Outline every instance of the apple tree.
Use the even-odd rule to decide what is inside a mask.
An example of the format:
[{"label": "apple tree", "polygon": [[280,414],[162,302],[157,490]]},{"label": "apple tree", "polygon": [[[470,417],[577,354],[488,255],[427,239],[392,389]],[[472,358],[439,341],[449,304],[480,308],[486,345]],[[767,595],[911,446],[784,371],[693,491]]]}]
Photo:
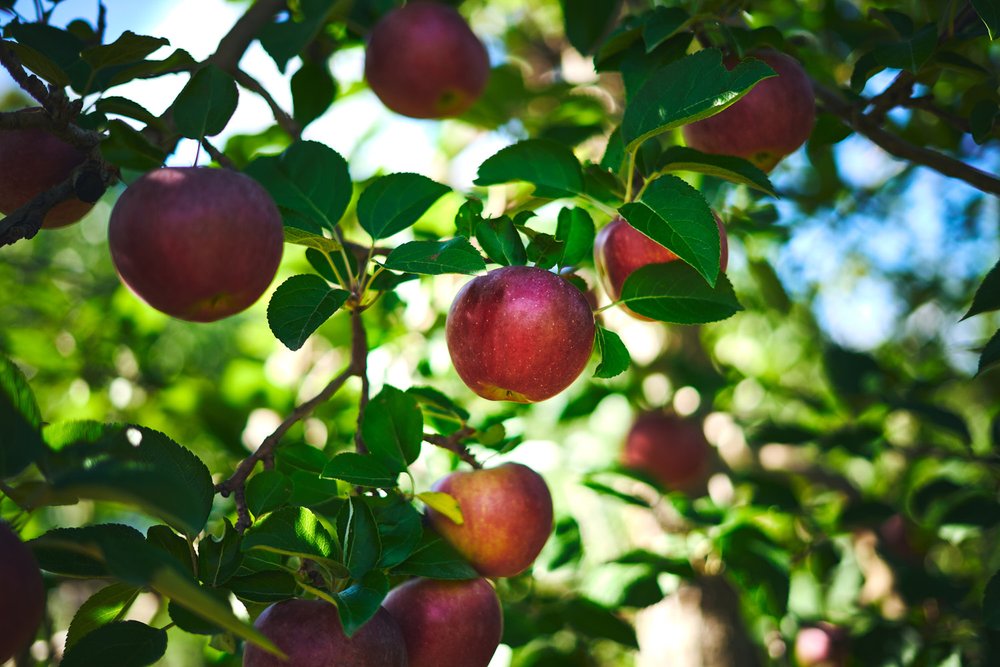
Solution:
[{"label": "apple tree", "polygon": [[995,0],[753,2],[621,0],[257,0],[215,5],[239,11],[198,57],[152,30],[115,23],[131,3],[0,0],[0,213],[0,665],[462,666],[852,665],[957,667],[1000,663],[1000,388],[993,368],[1000,360],[1000,141],[1000,4]]}]

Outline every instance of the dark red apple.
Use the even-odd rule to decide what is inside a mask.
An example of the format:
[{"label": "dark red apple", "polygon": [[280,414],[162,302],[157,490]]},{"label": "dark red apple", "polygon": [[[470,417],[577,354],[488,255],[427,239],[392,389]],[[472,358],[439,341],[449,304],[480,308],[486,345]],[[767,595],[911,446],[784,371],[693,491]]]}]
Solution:
[{"label": "dark red apple", "polygon": [[[749,55],[768,64],[779,76],[762,80],[742,98],[720,113],[683,127],[683,135],[688,146],[707,153],[733,155],[745,158],[765,171],[770,171],[780,160],[800,147],[810,137],[815,121],[815,99],[810,79],[800,64],[788,55],[772,50],[762,50]],[[739,61],[734,55],[723,60],[726,67],[731,70]]]},{"label": "dark red apple", "polygon": [[[620,298],[622,288],[626,280],[633,272],[646,265],[671,262],[678,259],[677,255],[633,227],[622,218],[616,218],[598,232],[594,245],[594,258],[597,269],[609,297],[614,301]],[[728,238],[721,220],[718,215],[713,212],[720,235],[720,270],[725,271],[728,264]],[[649,321],[649,318],[637,314],[624,305],[625,311],[637,318]]]},{"label": "dark red apple", "polygon": [[843,667],[846,663],[848,656],[848,636],[844,629],[822,621],[817,626],[801,628],[796,638],[794,651],[796,660],[799,667]]},{"label": "dark red apple", "polygon": [[338,667],[342,665],[354,667],[407,667],[406,647],[400,626],[383,607],[349,639],[344,633],[336,607],[322,600],[296,600],[283,601],[269,606],[255,621],[254,626],[277,645],[289,658],[285,661],[251,644],[245,645],[243,667]]},{"label": "dark red apple", "polygon": [[483,398],[528,403],[549,399],[567,387],[583,372],[592,351],[595,333],[594,315],[584,294],[562,277],[536,267],[510,266],[496,269],[467,283],[458,293],[448,315],[446,329],[447,343],[455,369],[467,386]]},{"label": "dark red apple", "polygon": [[7,524],[0,523],[0,665],[12,658],[32,642],[42,620],[45,607],[45,590],[41,574],[32,553]]},{"label": "dark red apple", "polygon": [[470,107],[481,95],[489,77],[489,59],[485,48],[459,13],[452,7],[434,2],[416,0],[386,14],[372,29],[366,50],[365,75],[370,87],[387,107],[398,113],[415,118],[440,118],[459,115]]},{"label": "dark red apple", "polygon": [[493,586],[484,578],[461,581],[445,581],[418,578],[409,581],[393,590],[385,600],[384,606],[397,621],[404,635],[410,667],[440,667],[453,665],[465,667],[487,667],[501,640],[503,625],[501,605]]},{"label": "dark red apple", "polygon": [[[0,213],[9,214],[26,204],[39,194],[65,181],[86,158],[86,154],[43,129],[30,128],[14,130],[0,130]],[[81,219],[94,205],[75,198],[59,203],[49,211],[43,220],[42,227],[50,229],[66,226]],[[39,109],[35,113],[45,113]]]},{"label": "dark red apple", "polygon": [[553,509],[551,496],[543,477],[522,464],[508,463],[491,469],[454,472],[436,483],[432,490],[449,494],[457,500],[464,518],[461,525],[432,509],[428,509],[428,517],[435,530],[457,550],[481,574],[488,577],[509,577],[521,573],[534,562],[553,530]]},{"label": "dark red apple", "polygon": [[711,448],[704,436],[700,423],[683,419],[677,416],[658,412],[643,414],[636,420],[628,434],[620,460],[624,467],[648,474],[666,489],[690,492],[697,490],[705,481],[709,468]]},{"label": "dark red apple", "polygon": [[148,173],[132,184],[119,199],[112,212],[109,229],[109,244],[113,261],[124,283],[143,300],[156,309],[180,319],[203,322],[215,321],[246,309],[260,297],[274,278],[283,250],[283,224],[276,206],[268,193],[250,177],[231,170],[194,167],[159,169]]}]

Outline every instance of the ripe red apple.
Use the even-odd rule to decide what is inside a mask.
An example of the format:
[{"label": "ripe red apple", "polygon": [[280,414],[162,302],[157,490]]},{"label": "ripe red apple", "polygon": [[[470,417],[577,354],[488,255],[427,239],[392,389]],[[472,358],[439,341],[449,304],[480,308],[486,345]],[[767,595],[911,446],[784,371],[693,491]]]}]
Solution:
[{"label": "ripe red apple", "polygon": [[[779,76],[762,80],[742,98],[720,113],[683,127],[683,135],[688,146],[707,153],[733,155],[745,158],[765,171],[770,171],[780,160],[800,147],[810,137],[815,121],[815,99],[810,79],[800,64],[788,55],[772,50],[762,50],[749,55],[767,63]],[[739,61],[734,55],[723,60],[726,67],[731,70]]]},{"label": "ripe red apple", "polygon": [[246,309],[262,295],[274,277],[283,252],[283,224],[276,206],[268,193],[250,177],[231,170],[194,167],[190,168],[163,168],[148,173],[132,184],[119,199],[112,212],[109,229],[109,243],[113,261],[124,283],[152,307],[180,319],[203,322],[215,321]]},{"label": "ripe red apple", "polygon": [[322,600],[295,600],[283,601],[269,606],[255,621],[254,626],[277,645],[289,658],[285,661],[255,646],[247,644],[243,659],[243,667],[328,667],[344,665],[355,667],[407,667],[406,648],[401,630],[392,616],[383,608],[350,638],[345,637],[336,607]]},{"label": "ripe red apple", "polygon": [[[9,214],[26,204],[39,194],[63,182],[86,158],[85,153],[44,130],[35,128],[13,130],[0,130],[0,213]],[[80,220],[94,205],[74,198],[57,204],[46,214],[41,227],[50,229],[62,227]],[[36,113],[45,113],[39,109]]]},{"label": "ripe red apple", "polygon": [[491,469],[454,472],[437,482],[432,490],[450,494],[458,501],[464,519],[461,525],[432,509],[428,509],[428,517],[435,530],[446,540],[481,574],[488,577],[509,577],[519,574],[533,564],[553,529],[553,509],[551,496],[543,477],[522,464],[508,463]]},{"label": "ripe red apple", "polygon": [[487,667],[501,640],[503,625],[501,605],[493,586],[484,578],[461,581],[445,581],[418,578],[409,581],[393,590],[385,600],[384,606],[397,621],[404,635],[410,667],[438,667],[452,665],[467,667]]},{"label": "ripe red apple", "polygon": [[648,474],[666,489],[693,492],[704,482],[709,470],[711,448],[704,436],[700,423],[664,413],[646,413],[637,418],[627,436],[620,462],[624,467]]},{"label": "ripe red apple", "polygon": [[[621,217],[615,219],[599,231],[594,244],[594,260],[603,284],[609,296],[613,301],[619,299],[624,282],[633,272],[646,265],[671,262],[678,259],[677,255],[633,227]],[[728,238],[721,220],[718,215],[713,212],[720,236],[720,270],[725,271],[728,264]],[[625,311],[637,318],[649,321],[649,319],[624,306]]]},{"label": "ripe red apple", "polygon": [[416,0],[386,14],[371,31],[366,51],[365,74],[368,84],[385,105],[397,113],[416,118],[439,118],[460,115],[482,95],[490,73],[488,53],[482,43],[471,30],[462,16],[452,7],[434,2]]},{"label": "ripe red apple", "polygon": [[848,656],[848,637],[844,629],[822,621],[817,626],[801,628],[796,638],[794,651],[796,660],[800,667],[843,667],[846,663]]},{"label": "ripe red apple", "polygon": [[30,550],[6,524],[0,522],[0,665],[10,659],[32,642],[41,623],[45,606],[45,590],[40,571]]},{"label": "ripe red apple", "polygon": [[595,333],[594,315],[583,293],[563,278],[538,267],[510,266],[496,269],[467,283],[458,293],[448,315],[446,329],[447,343],[455,369],[467,386],[483,398],[528,403],[541,401],[556,395],[570,385],[584,369],[592,352]]}]

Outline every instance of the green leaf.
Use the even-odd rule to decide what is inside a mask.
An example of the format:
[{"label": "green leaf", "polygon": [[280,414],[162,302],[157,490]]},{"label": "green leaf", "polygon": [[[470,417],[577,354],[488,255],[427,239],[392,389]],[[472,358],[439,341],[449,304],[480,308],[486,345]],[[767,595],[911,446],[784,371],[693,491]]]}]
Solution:
[{"label": "green leaf", "polygon": [[379,459],[371,455],[365,455],[352,452],[344,452],[336,456],[327,464],[320,477],[341,480],[353,485],[375,488],[391,489],[395,487],[397,483],[398,472],[389,468]]},{"label": "green leaf", "polygon": [[620,0],[559,0],[562,8],[566,38],[580,53],[585,55],[591,53],[600,42],[613,22],[621,6]]},{"label": "green leaf", "polygon": [[299,228],[286,226],[284,229],[284,242],[304,246],[328,255],[339,253],[342,248],[341,243],[336,239],[307,231]]},{"label": "green leaf", "polygon": [[398,493],[390,493],[386,498],[370,498],[369,503],[375,517],[379,532],[382,548],[378,568],[392,568],[410,556],[420,543],[423,533],[422,517],[409,501]]},{"label": "green leaf", "polygon": [[710,285],[715,285],[719,274],[721,249],[719,232],[712,211],[701,193],[676,176],[665,175],[647,184],[639,200],[626,204],[619,209],[622,215],[633,227],[669,250],[696,269]]},{"label": "green leaf", "polygon": [[592,255],[595,236],[595,225],[592,218],[583,208],[562,208],[558,214],[556,234],[555,238],[564,244],[563,254],[559,264],[565,266],[573,266],[579,264]]},{"label": "green leaf", "polygon": [[751,59],[743,61],[732,70],[723,67],[721,50],[709,47],[671,63],[653,73],[632,98],[624,113],[621,130],[626,149],[632,151],[647,138],[718,113],[735,102],[761,80],[775,75],[774,71],[763,62]]},{"label": "green leaf", "polygon": [[144,427],[127,425],[102,425],[91,422],[77,422],[58,425],[63,441],[71,443],[62,448],[60,456],[70,457],[73,463],[58,467],[51,479],[53,490],[72,493],[81,498],[119,502],[138,507],[161,518],[184,534],[192,536],[198,534],[204,526],[210,512],[215,492],[210,472],[198,457],[163,434]]},{"label": "green leaf", "polygon": [[101,524],[78,528],[59,528],[53,529],[28,543],[41,569],[61,576],[72,577],[92,578],[109,576],[109,571],[104,559],[100,545],[112,541],[122,542],[140,548],[145,546],[145,540],[140,532],[128,526],[117,524]]},{"label": "green leaf", "polygon": [[156,663],[165,654],[167,646],[167,632],[161,629],[154,628],[137,621],[121,621],[105,625],[84,636],[66,652],[60,664],[65,667],[92,667],[96,665],[105,665],[117,667],[142,667]]},{"label": "green leaf", "polygon": [[325,280],[316,274],[291,276],[275,290],[268,305],[267,316],[272,333],[287,347],[292,350],[298,350],[313,333],[346,302],[351,293],[344,290],[331,288]]},{"label": "green leaf", "polygon": [[680,146],[671,146],[662,153],[659,162],[659,170],[663,172],[681,171],[696,172],[724,179],[732,182],[746,185],[774,197],[778,196],[767,175],[752,163],[739,157],[703,153],[694,149]]},{"label": "green leaf", "polygon": [[528,259],[532,261],[536,267],[546,269],[553,268],[560,260],[564,253],[564,244],[548,234],[535,232],[526,250]]},{"label": "green leaf", "polygon": [[323,144],[309,141],[297,141],[280,155],[260,157],[247,166],[246,173],[254,178],[266,188],[283,212],[285,226],[304,228],[317,234],[321,229],[332,231],[343,215],[352,197],[353,189],[346,161],[337,153]]},{"label": "green leaf", "polygon": [[982,313],[996,310],[1000,310],[1000,262],[998,262],[987,274],[977,290],[972,303],[967,313],[963,316],[962,320],[964,320]]},{"label": "green leaf", "polygon": [[135,79],[145,79],[158,77],[168,73],[191,70],[197,65],[197,61],[186,51],[182,49],[177,49],[169,56],[162,60],[145,60],[115,69],[110,77],[103,87],[108,88],[122,84]]},{"label": "green leaf", "polygon": [[486,269],[486,264],[479,252],[470,244],[467,238],[459,236],[445,241],[412,241],[395,248],[386,259],[385,265],[388,269],[428,275],[437,275],[447,273],[472,274]]},{"label": "green leaf", "polygon": [[139,132],[121,120],[116,119],[109,122],[108,135],[100,145],[101,154],[104,159],[120,167],[144,172],[159,168],[166,158],[166,153],[152,144]]},{"label": "green leaf", "polygon": [[368,186],[360,196],[357,205],[357,216],[362,227],[375,240],[389,237],[411,226],[439,199],[451,190],[448,186],[438,183],[419,174],[399,173],[381,177]]},{"label": "green leaf", "polygon": [[283,571],[272,570],[257,572],[252,574],[234,577],[227,582],[227,586],[239,599],[264,604],[273,603],[293,597],[298,590],[298,586],[294,577],[290,573]]},{"label": "green leaf", "polygon": [[444,394],[430,387],[412,387],[406,392],[417,400],[425,416],[436,430],[443,435],[449,435],[460,429],[469,418],[469,413]]},{"label": "green leaf", "polygon": [[291,88],[293,104],[293,118],[300,127],[304,127],[323,114],[333,102],[336,95],[337,86],[326,64],[309,61],[305,61],[298,71],[291,78]]},{"label": "green leaf", "polygon": [[367,573],[360,581],[353,584],[336,596],[338,610],[345,635],[350,637],[374,616],[378,611],[389,590],[389,580],[383,572],[376,570]]},{"label": "green leaf", "polygon": [[[212,635],[222,634],[223,630],[216,624],[203,618],[197,613],[190,610],[174,601],[170,601],[167,608],[169,617],[179,629],[191,634]],[[208,588],[203,591],[213,597],[221,606],[229,606],[229,591],[213,588]]]},{"label": "green leaf", "polygon": [[288,502],[293,505],[317,507],[340,502],[342,493],[341,485],[335,480],[321,479],[320,474],[330,459],[321,451],[304,443],[299,445],[286,445],[278,449],[276,457],[276,469],[287,475],[292,482],[292,494]]},{"label": "green leaf", "polygon": [[569,148],[550,140],[530,139],[508,146],[486,160],[479,168],[475,184],[482,186],[493,185],[516,181],[525,181],[535,185],[535,196],[543,198],[556,198],[570,197],[583,191],[584,187],[582,170],[579,162]]},{"label": "green leaf", "polygon": [[224,532],[220,538],[216,539],[210,535],[205,535],[198,544],[198,578],[208,585],[214,587],[221,586],[227,582],[235,575],[243,561],[243,554],[241,548],[241,537],[230,521],[226,518]]},{"label": "green leaf", "polygon": [[415,398],[387,384],[380,393],[370,401],[365,411],[362,423],[362,435],[370,453],[378,458],[385,464],[392,466],[395,472],[402,472],[419,456],[423,435],[423,417]]},{"label": "green leaf", "polygon": [[248,480],[245,492],[247,507],[254,516],[260,516],[276,509],[287,503],[292,493],[292,484],[290,479],[280,471],[271,469],[261,471]]},{"label": "green leaf", "polygon": [[299,507],[290,507],[277,510],[258,521],[245,533],[242,546],[243,551],[257,549],[279,554],[315,560],[346,576],[347,570],[333,559],[334,540],[311,510]]},{"label": "green leaf", "polygon": [[66,651],[72,648],[80,639],[103,626],[122,619],[140,592],[140,589],[129,584],[119,583],[114,583],[101,589],[88,598],[79,608],[73,617],[68,629],[65,644]]},{"label": "green leaf", "polygon": [[633,649],[638,649],[638,643],[633,626],[619,617],[611,611],[595,602],[584,598],[576,598],[568,601],[562,606],[561,615],[572,628],[585,636],[597,639],[607,639]]},{"label": "green leaf", "polygon": [[117,65],[128,64],[142,60],[163,46],[169,45],[169,41],[164,38],[140,35],[127,30],[112,43],[89,48],[82,51],[81,58],[96,70]]},{"label": "green leaf", "polygon": [[444,515],[453,522],[458,525],[464,525],[464,520],[461,509],[457,500],[449,494],[445,493],[428,491],[416,495],[416,497],[423,502],[430,508]]},{"label": "green leaf", "polygon": [[678,7],[669,7],[657,6],[649,13],[642,26],[642,36],[647,54],[651,52],[672,36],[686,24],[690,16],[685,10]]},{"label": "green leaf", "polygon": [[337,516],[337,527],[340,538],[344,564],[353,578],[360,579],[373,569],[380,559],[381,545],[378,529],[371,509],[362,496],[352,496],[343,506]]},{"label": "green leaf", "polygon": [[881,43],[873,49],[872,54],[875,60],[880,66],[906,70],[916,74],[933,54],[938,42],[938,37],[936,24],[929,23],[910,37],[899,41]]},{"label": "green leaf", "polygon": [[675,261],[665,264],[648,265],[637,270],[627,278],[623,286],[621,299],[634,311],[649,318],[676,324],[702,324],[726,319],[742,309],[725,274],[721,274],[715,286],[711,288],[689,265]]},{"label": "green leaf", "polygon": [[109,97],[104,97],[96,101],[94,105],[95,110],[104,114],[113,114],[128,117],[153,126],[158,127],[162,125],[160,119],[155,115],[137,103],[124,97],[111,96]]},{"label": "green leaf", "polygon": [[973,6],[980,17],[987,26],[991,39],[995,40],[1000,34],[1000,2],[997,0],[971,0]]},{"label": "green leaf", "polygon": [[523,265],[527,263],[527,254],[521,237],[514,225],[512,220],[507,216],[502,216],[498,218],[482,220],[475,231],[476,237],[483,250],[492,261],[505,266],[510,265]]},{"label": "green leaf", "polygon": [[284,73],[289,60],[299,55],[315,37],[323,25],[335,3],[335,0],[299,0],[284,21],[266,24],[259,35],[261,45],[272,58],[280,71]]},{"label": "green leaf", "polygon": [[469,199],[461,205],[456,215],[455,224],[458,234],[469,239],[474,237],[478,226],[483,219],[482,215],[484,207],[482,201],[475,199]]},{"label": "green leaf", "polygon": [[191,551],[186,540],[175,533],[171,528],[165,525],[153,525],[147,531],[146,540],[147,544],[169,555],[188,572],[194,574]]},{"label": "green leaf", "polygon": [[420,576],[429,578],[447,580],[462,580],[475,578],[479,576],[475,569],[470,565],[447,543],[430,533],[425,533],[424,538],[421,543],[405,561],[393,568],[392,573],[396,575]]},{"label": "green leaf", "polygon": [[27,23],[15,22],[8,25],[5,30],[7,36],[17,40],[17,44],[10,45],[23,60],[24,64],[41,76],[59,86],[66,86],[70,81],[73,73],[79,70],[80,65],[88,69],[80,60],[80,53],[84,43],[79,38],[68,32],[43,23]]},{"label": "green leaf", "polygon": [[737,526],[719,539],[718,543],[728,571],[739,584],[749,599],[753,601],[762,612],[774,618],[781,618],[787,611],[790,582],[788,553],[782,551],[756,528],[747,524]]},{"label": "green leaf", "polygon": [[196,72],[179,94],[173,105],[173,117],[177,131],[183,136],[193,139],[200,139],[218,134],[225,128],[236,109],[239,95],[236,83],[230,75],[214,65],[208,65]]},{"label": "green leaf", "polygon": [[991,337],[984,347],[981,353],[977,373],[977,375],[982,374],[984,371],[1000,362],[1000,330]]},{"label": "green leaf", "polygon": [[41,415],[33,393],[24,375],[17,366],[0,355],[0,425],[0,475],[0,479],[13,477],[45,455],[46,448],[40,433]]},{"label": "green leaf", "polygon": [[614,377],[624,372],[629,368],[631,360],[628,350],[617,334],[598,325],[597,330],[597,346],[602,360],[594,373],[594,377],[605,379]]}]

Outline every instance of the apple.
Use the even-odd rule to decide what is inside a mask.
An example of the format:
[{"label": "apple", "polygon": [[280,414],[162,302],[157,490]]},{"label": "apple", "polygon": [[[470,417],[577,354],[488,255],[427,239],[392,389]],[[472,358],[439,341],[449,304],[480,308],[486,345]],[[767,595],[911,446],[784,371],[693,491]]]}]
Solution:
[{"label": "apple", "polygon": [[12,658],[32,642],[42,621],[45,605],[45,590],[41,574],[32,553],[7,524],[0,522],[0,665]]},{"label": "apple", "polygon": [[466,667],[487,667],[501,640],[503,625],[501,605],[493,586],[484,578],[461,581],[446,581],[418,578],[409,581],[391,591],[383,604],[398,623],[405,639],[410,667],[437,667],[455,665]]},{"label": "apple", "polygon": [[154,308],[177,318],[200,322],[215,321],[246,309],[262,295],[275,276],[283,252],[283,224],[276,206],[268,193],[251,178],[235,171],[202,167],[160,169],[147,173],[125,190],[112,211],[109,228],[109,246],[115,266],[123,282],[137,295]]},{"label": "apple", "polygon": [[446,336],[450,355],[458,375],[478,395],[487,399],[531,403],[548,399],[566,388],[580,375],[589,360],[595,336],[595,318],[584,293],[560,276],[536,267],[509,266],[493,270],[470,281],[457,294],[447,317]]},{"label": "apple", "polygon": [[629,432],[621,456],[621,462],[624,467],[647,474],[668,490],[676,490],[690,493],[698,489],[705,480],[709,469],[711,448],[704,436],[700,423],[683,419],[677,416],[658,412],[644,414],[637,418]]},{"label": "apple", "polygon": [[448,542],[481,574],[488,577],[510,577],[521,573],[533,563],[542,549],[553,529],[553,508],[551,495],[543,478],[528,467],[515,463],[507,463],[494,468],[454,472],[435,483],[432,490],[450,494],[459,504],[464,522],[460,525],[433,509],[428,508],[428,519],[435,530]]},{"label": "apple", "polygon": [[[11,214],[41,193],[65,181],[86,158],[85,153],[45,130],[37,128],[0,130],[0,213]],[[63,227],[80,220],[94,205],[74,198],[55,205],[45,216],[41,227],[49,229]],[[36,113],[45,113],[39,108]]]},{"label": "apple", "polygon": [[255,620],[254,627],[274,642],[289,658],[285,661],[251,644],[245,645],[243,667],[329,667],[343,665],[355,667],[407,667],[406,648],[400,626],[383,607],[349,639],[345,636],[336,606],[321,600],[291,599],[271,605]]},{"label": "apple", "polygon": [[[749,55],[767,63],[779,76],[762,80],[739,100],[718,114],[685,126],[682,131],[688,146],[707,153],[733,155],[747,159],[766,172],[772,170],[781,159],[795,151],[810,137],[815,121],[815,99],[810,79],[800,64],[788,55],[772,50],[762,50]],[[723,60],[726,67],[731,70],[739,61],[734,55]]]},{"label": "apple", "polygon": [[801,667],[843,667],[846,663],[848,656],[848,637],[844,629],[822,621],[816,626],[802,628],[796,637],[794,651],[797,664]]},{"label": "apple", "polygon": [[386,14],[372,29],[366,50],[365,75],[370,87],[387,107],[400,114],[416,118],[440,118],[459,115],[470,107],[480,96],[485,88],[490,72],[488,52],[460,14],[452,7],[434,2],[415,0]]},{"label": "apple", "polygon": [[[595,239],[594,248],[594,260],[603,284],[612,301],[619,300],[626,279],[636,270],[646,265],[671,262],[679,259],[677,255],[633,227],[621,217],[614,219],[599,232]],[[728,241],[725,229],[719,216],[713,212],[720,236],[720,270],[725,271],[728,264]],[[627,306],[623,306],[625,311],[637,318],[649,321],[649,319],[632,311]]]}]

